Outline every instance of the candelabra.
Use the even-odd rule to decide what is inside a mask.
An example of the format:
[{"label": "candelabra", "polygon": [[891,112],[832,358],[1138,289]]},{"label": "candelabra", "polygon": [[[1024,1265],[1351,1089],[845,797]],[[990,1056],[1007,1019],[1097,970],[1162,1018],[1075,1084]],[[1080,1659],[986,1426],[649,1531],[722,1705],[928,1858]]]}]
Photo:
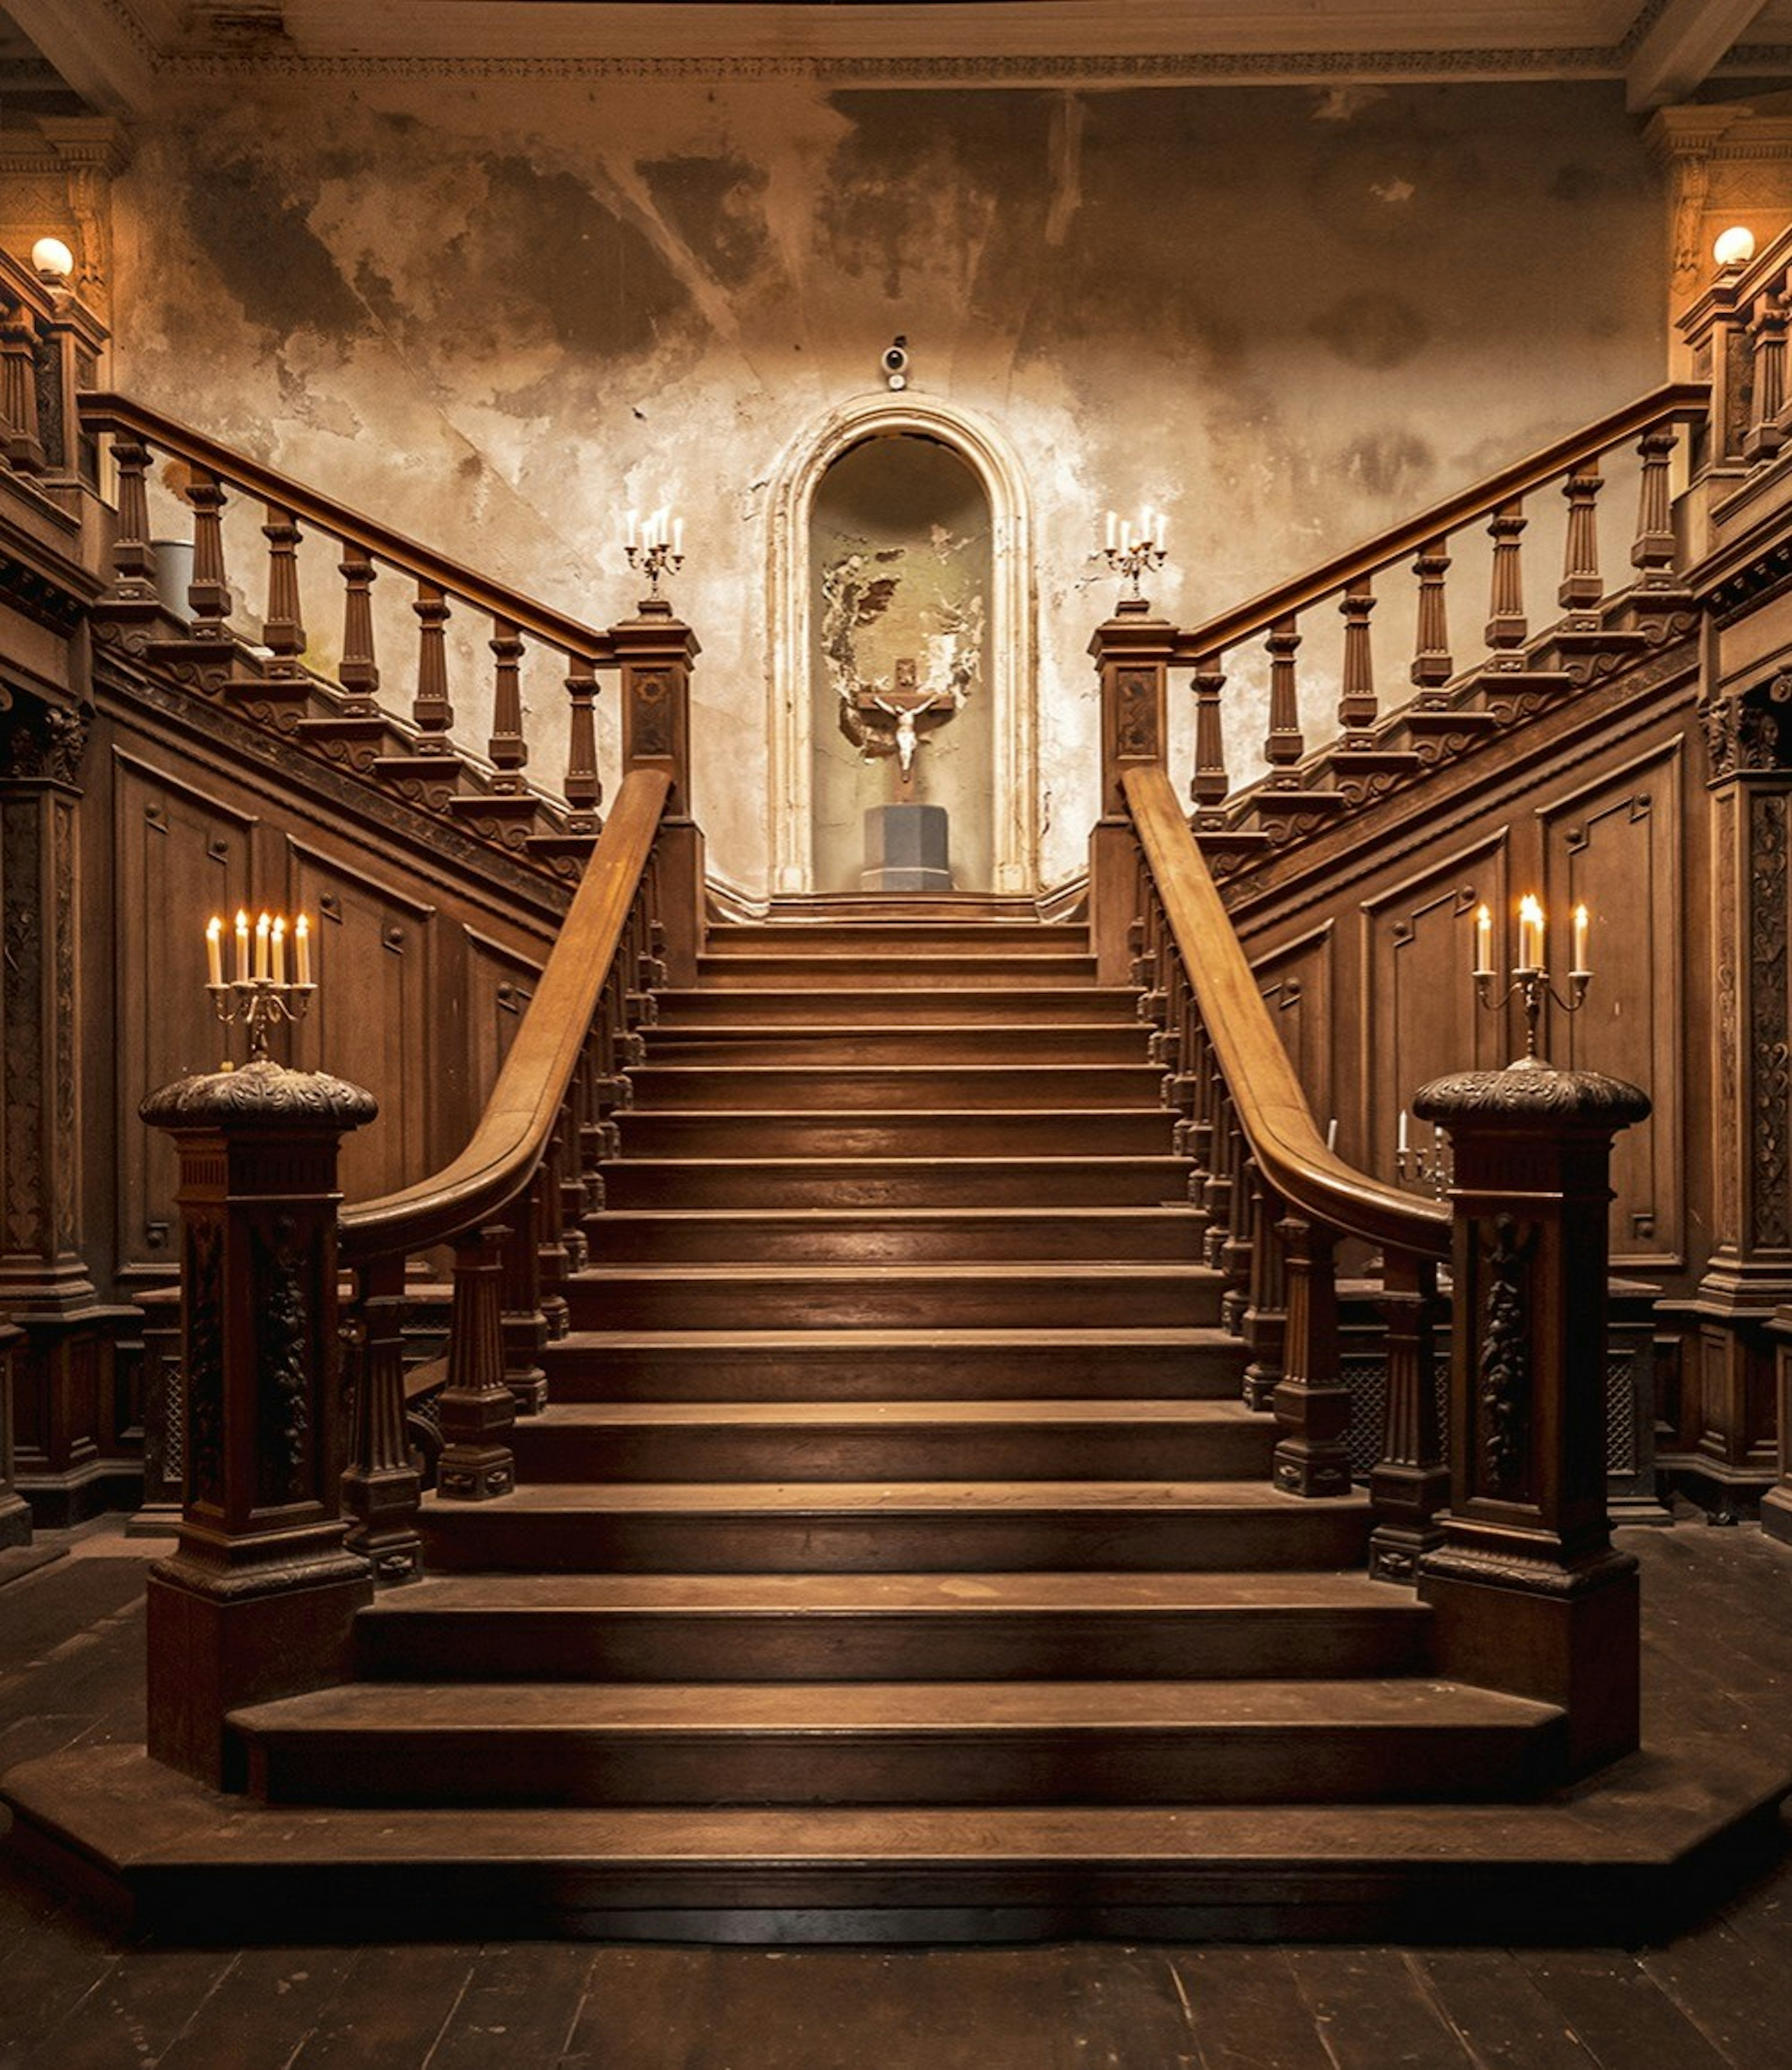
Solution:
[{"label": "candelabra", "polygon": [[1122,521],[1112,509],[1107,513],[1107,536],[1103,554],[1111,572],[1128,586],[1123,594],[1137,599],[1141,595],[1140,583],[1144,575],[1160,570],[1168,557],[1162,539],[1166,523],[1165,513],[1147,507],[1141,514],[1136,537],[1131,521]]},{"label": "candelabra", "polygon": [[1422,1148],[1409,1143],[1405,1111],[1401,1111],[1395,1159],[1397,1180],[1440,1199],[1445,1197],[1453,1182],[1453,1168],[1448,1147],[1434,1126],[1431,1128],[1430,1146]]},{"label": "candelabra", "polygon": [[1519,1064],[1532,1066],[1541,1062],[1537,1049],[1538,1028],[1546,1000],[1569,1016],[1581,1011],[1593,973],[1587,964],[1588,908],[1577,905],[1573,913],[1573,965],[1567,973],[1568,995],[1559,992],[1549,976],[1544,957],[1544,916],[1540,902],[1528,895],[1520,901],[1518,955],[1509,985],[1497,993],[1491,959],[1491,918],[1489,907],[1481,906],[1476,915],[1476,953],[1474,974],[1478,1001],[1485,1010],[1499,1011],[1515,997],[1521,999],[1526,1027],[1524,1053]]},{"label": "candelabra", "polygon": [[626,558],[631,568],[647,576],[652,598],[659,598],[661,577],[677,571],[683,563],[683,518],[673,518],[665,505],[642,519],[632,510],[627,514]]},{"label": "candelabra", "polygon": [[227,1027],[240,1024],[247,1029],[250,1064],[268,1060],[271,1029],[283,1023],[296,1024],[304,1018],[317,988],[312,978],[309,919],[301,914],[290,931],[296,970],[291,981],[287,977],[288,923],[284,917],[263,914],[254,926],[252,962],[250,924],[246,912],[238,913],[235,930],[235,975],[227,980],[223,970],[223,919],[215,915],[207,925],[208,990],[219,1021]]}]

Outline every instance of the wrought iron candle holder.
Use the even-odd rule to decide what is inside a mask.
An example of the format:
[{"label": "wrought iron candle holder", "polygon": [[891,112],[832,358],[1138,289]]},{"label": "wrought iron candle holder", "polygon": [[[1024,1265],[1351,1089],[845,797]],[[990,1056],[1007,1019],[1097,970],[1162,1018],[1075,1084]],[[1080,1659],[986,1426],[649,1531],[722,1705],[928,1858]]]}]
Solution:
[{"label": "wrought iron candle holder", "polygon": [[238,913],[235,931],[235,975],[228,980],[223,976],[223,919],[215,916],[207,925],[208,981],[207,988],[219,1022],[227,1027],[241,1024],[248,1032],[249,1063],[268,1059],[270,1033],[276,1025],[301,1022],[317,988],[312,978],[309,919],[301,914],[290,930],[296,974],[287,979],[288,924],[284,917],[262,914],[252,931],[246,912]]},{"label": "wrought iron candle holder", "polygon": [[1447,1143],[1434,1127],[1431,1127],[1430,1144],[1422,1148],[1409,1143],[1405,1135],[1405,1115],[1402,1112],[1401,1134],[1395,1155],[1395,1172],[1398,1183],[1438,1199],[1445,1197],[1453,1183],[1453,1163]]},{"label": "wrought iron candle holder", "polygon": [[640,521],[635,512],[628,513],[628,536],[624,549],[629,567],[648,577],[650,596],[658,599],[661,579],[681,569],[685,557],[682,550],[684,519],[673,517],[664,505]]},{"label": "wrought iron candle holder", "polygon": [[1528,895],[1520,901],[1519,912],[1519,952],[1511,980],[1504,991],[1496,991],[1496,977],[1491,962],[1491,921],[1489,909],[1483,905],[1476,916],[1476,958],[1474,972],[1478,1002],[1485,1010],[1500,1011],[1515,997],[1521,999],[1525,1020],[1525,1049],[1518,1065],[1534,1066],[1544,1062],[1538,1053],[1538,1031],[1544,1003],[1552,1003],[1563,1013],[1572,1016],[1582,1008],[1593,973],[1586,962],[1589,915],[1585,906],[1577,906],[1573,913],[1573,966],[1566,974],[1569,991],[1565,996],[1551,980],[1544,958],[1544,916],[1540,902]]},{"label": "wrought iron candle holder", "polygon": [[1107,539],[1103,552],[1111,571],[1128,586],[1123,594],[1135,599],[1140,597],[1142,577],[1160,570],[1167,560],[1167,550],[1162,542],[1165,513],[1148,508],[1142,513],[1136,538],[1130,522],[1122,522],[1111,509],[1107,514]]}]

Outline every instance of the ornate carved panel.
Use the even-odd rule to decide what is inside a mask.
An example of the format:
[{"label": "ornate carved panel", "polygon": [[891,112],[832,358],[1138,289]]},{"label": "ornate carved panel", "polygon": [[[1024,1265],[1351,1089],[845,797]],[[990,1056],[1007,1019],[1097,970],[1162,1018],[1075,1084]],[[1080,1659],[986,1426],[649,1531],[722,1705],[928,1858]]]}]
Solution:
[{"label": "ornate carved panel", "polygon": [[1676,736],[1661,748],[1542,810],[1546,910],[1558,920],[1555,939],[1565,949],[1567,919],[1574,905],[1584,902],[1592,915],[1589,956],[1594,974],[1583,1010],[1570,1020],[1557,1016],[1549,1032],[1549,1052],[1557,1061],[1642,1085],[1655,1102],[1651,1118],[1618,1135],[1612,1157],[1611,1259],[1616,1266],[1664,1267],[1679,1262],[1684,1239],[1683,1037],[1679,1009],[1684,957],[1682,869],[1684,736]]}]

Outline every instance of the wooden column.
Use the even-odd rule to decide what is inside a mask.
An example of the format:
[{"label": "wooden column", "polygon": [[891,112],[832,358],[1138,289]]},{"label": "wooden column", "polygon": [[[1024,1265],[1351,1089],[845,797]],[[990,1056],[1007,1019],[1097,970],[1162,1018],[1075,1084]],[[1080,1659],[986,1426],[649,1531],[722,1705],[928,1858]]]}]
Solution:
[{"label": "wooden column", "polygon": [[1448,1130],[1453,1150],[1454,1351],[1450,1379],[1450,1498],[1441,1544],[1420,1561],[1420,1594],[1434,1610],[1433,1663],[1439,1673],[1562,1706],[1569,1772],[1585,1773],[1638,1745],[1639,1603],[1634,1559],[1611,1548],[1606,1483],[1606,1301],[1610,1154],[1615,1134],[1647,1115],[1647,1095],[1624,1082],[1535,1062],[1434,1081],[1415,1094],[1413,1111]]},{"label": "wooden column", "polygon": [[689,683],[693,661],[701,649],[689,627],[674,617],[669,600],[653,596],[641,600],[637,617],[612,626],[609,634],[620,666],[623,768],[664,768],[672,783],[655,855],[668,984],[681,988],[693,984],[706,934],[704,846],[701,830],[691,816]]},{"label": "wooden column", "polygon": [[13,1395],[12,1369],[14,1352],[23,1339],[23,1332],[10,1324],[0,1322],[0,1551],[31,1542],[32,1524],[29,1507],[14,1486]]},{"label": "wooden column", "polygon": [[1137,873],[1132,833],[1120,781],[1131,767],[1167,767],[1167,681],[1174,652],[1175,629],[1168,621],[1152,616],[1148,599],[1128,597],[1120,599],[1115,616],[1098,627],[1089,645],[1099,677],[1101,709],[1101,816],[1091,833],[1090,852],[1090,912],[1091,940],[1098,963],[1098,984],[1110,985],[1127,983],[1131,929],[1137,916]]},{"label": "wooden column", "polygon": [[231,1708],[346,1679],[351,1671],[352,1618],[374,1589],[369,1561],[345,1548],[340,1487],[343,1456],[338,1308],[336,1157],[341,1135],[374,1118],[373,1095],[327,1074],[298,1073],[266,1061],[174,1082],[143,1102],[143,1119],[174,1135],[180,1151],[186,1473],[178,1549],[149,1576],[149,1749],[154,1757],[219,1788],[242,1787],[243,1775],[223,1721]]}]

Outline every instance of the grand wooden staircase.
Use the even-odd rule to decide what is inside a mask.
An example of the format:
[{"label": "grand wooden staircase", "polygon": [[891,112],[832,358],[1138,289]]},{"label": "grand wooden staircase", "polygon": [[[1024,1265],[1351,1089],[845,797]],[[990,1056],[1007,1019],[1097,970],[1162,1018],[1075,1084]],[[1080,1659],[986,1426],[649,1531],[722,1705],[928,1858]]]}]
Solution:
[{"label": "grand wooden staircase", "polygon": [[[1184,1842],[1193,1807],[1525,1797],[1557,1773],[1559,1714],[1552,1707],[1428,1678],[1423,1608],[1364,1574],[1369,1508],[1360,1496],[1302,1500],[1270,1484],[1271,1419],[1241,1404],[1239,1342],[1218,1327],[1221,1295],[1131,992],[1097,988],[1082,931],[1058,925],[862,921],[720,930],[694,988],[664,996],[591,1233],[599,1258],[571,1282],[571,1330],[550,1348],[551,1406],[517,1426],[514,1495],[426,1507],[427,1580],[384,1594],[358,1618],[359,1679],[238,1712],[252,1794],[273,1806],[411,1807],[411,1844],[468,1856],[534,1844],[514,1807],[553,1808],[557,1836],[524,1914],[619,1932],[618,1898],[682,1880],[681,1904],[769,1916],[821,1905],[866,1931],[865,1891],[895,1876],[919,1833],[951,1849],[903,1902],[947,1912],[975,1901],[970,1883],[1040,1855],[1025,1819],[1054,1819],[1081,1857],[1138,1852],[1140,1834],[1104,1822],[1155,1806]],[[1024,1822],[993,1835],[962,1820],[1009,1806]]]}]

